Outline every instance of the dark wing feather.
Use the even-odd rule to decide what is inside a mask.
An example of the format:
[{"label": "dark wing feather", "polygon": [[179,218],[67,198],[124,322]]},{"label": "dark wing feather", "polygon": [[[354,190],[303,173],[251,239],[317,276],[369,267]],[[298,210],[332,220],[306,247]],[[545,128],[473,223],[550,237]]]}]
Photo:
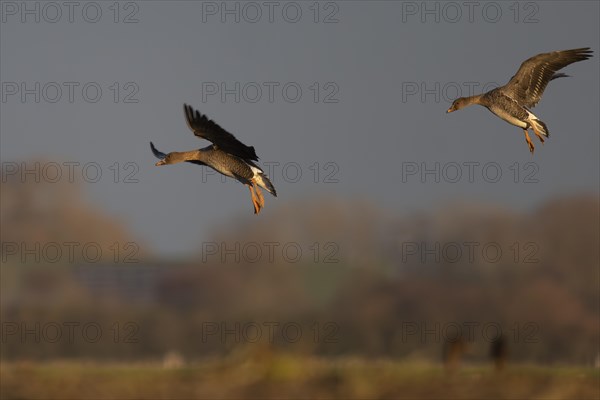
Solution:
[{"label": "dark wing feather", "polygon": [[156,149],[156,148],[151,141],[150,143],[151,149],[155,157],[161,160],[165,158],[168,155],[164,153],[163,153]]},{"label": "dark wing feather", "polygon": [[588,59],[592,56],[592,51],[587,48],[581,48],[572,50],[556,51],[548,53],[543,53],[530,58],[523,62],[517,72],[511,79],[502,89],[504,93],[517,101],[526,107],[533,107],[539,102],[544,91],[547,85],[552,79],[567,76],[563,74],[554,74],[559,70],[572,63]]},{"label": "dark wing feather", "polygon": [[205,166],[208,165],[204,163],[204,162],[196,160],[186,160],[186,162],[194,164],[201,166]]},{"label": "dark wing feather", "polygon": [[187,123],[196,136],[210,141],[218,148],[223,151],[246,160],[259,161],[255,152],[254,147],[245,145],[237,139],[233,135],[222,128],[219,125],[188,105],[184,103],[184,111]]}]

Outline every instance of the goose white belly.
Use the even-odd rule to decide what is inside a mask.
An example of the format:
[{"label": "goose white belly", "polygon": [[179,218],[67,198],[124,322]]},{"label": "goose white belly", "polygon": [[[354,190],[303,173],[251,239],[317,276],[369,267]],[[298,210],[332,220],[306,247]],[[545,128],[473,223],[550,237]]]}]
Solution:
[{"label": "goose white belly", "polygon": [[526,128],[529,124],[515,117],[506,111],[500,108],[495,108],[497,109],[490,109],[490,111],[505,121],[515,126],[521,127],[522,128]]}]

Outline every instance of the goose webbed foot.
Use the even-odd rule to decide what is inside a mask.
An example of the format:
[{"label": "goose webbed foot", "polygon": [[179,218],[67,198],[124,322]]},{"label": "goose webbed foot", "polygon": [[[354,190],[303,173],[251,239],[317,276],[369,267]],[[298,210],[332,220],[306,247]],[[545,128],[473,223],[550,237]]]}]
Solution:
[{"label": "goose webbed foot", "polygon": [[544,144],[545,140],[544,136],[540,133],[532,126],[533,131],[542,144]]},{"label": "goose webbed foot", "polygon": [[545,140],[543,136],[544,135],[541,135],[536,132],[535,133],[536,135],[542,144],[546,143],[545,142]]},{"label": "goose webbed foot", "polygon": [[263,194],[262,193],[261,189],[257,186],[256,182],[253,182],[253,185],[257,199],[261,209],[263,208],[265,203]]},{"label": "goose webbed foot", "polygon": [[250,192],[253,205],[254,209],[254,214],[258,214],[259,213],[261,208],[256,196],[254,190],[253,186],[249,185],[246,186],[248,187]]},{"label": "goose webbed foot", "polygon": [[534,150],[535,148],[528,134],[528,133],[527,129],[524,129],[525,138],[529,148],[529,150],[532,155],[534,154]]}]

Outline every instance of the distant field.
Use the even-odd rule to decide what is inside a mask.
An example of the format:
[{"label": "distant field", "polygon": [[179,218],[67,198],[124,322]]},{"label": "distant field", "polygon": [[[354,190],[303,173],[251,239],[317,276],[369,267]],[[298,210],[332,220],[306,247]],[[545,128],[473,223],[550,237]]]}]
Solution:
[{"label": "distant field", "polygon": [[34,398],[57,399],[179,399],[196,398],[215,399],[248,398],[292,398],[345,399],[390,398],[457,399],[600,399],[600,374],[599,369],[568,367],[513,366],[498,374],[489,366],[465,366],[450,375],[439,364],[417,363],[355,359],[320,359],[285,356],[265,356],[251,359],[233,359],[206,361],[173,368],[164,368],[161,363],[107,364],[79,362],[62,362],[40,363],[26,362],[1,364],[1,399],[27,399]]}]

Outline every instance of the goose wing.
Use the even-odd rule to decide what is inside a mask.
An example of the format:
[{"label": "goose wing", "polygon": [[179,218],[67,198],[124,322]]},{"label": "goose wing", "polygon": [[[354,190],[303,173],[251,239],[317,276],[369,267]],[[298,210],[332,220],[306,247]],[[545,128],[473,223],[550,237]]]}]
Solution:
[{"label": "goose wing", "polygon": [[184,112],[187,124],[196,136],[210,141],[218,148],[223,151],[246,160],[259,161],[255,152],[254,147],[245,145],[228,132],[206,116],[195,110],[190,106],[184,103]]},{"label": "goose wing", "polygon": [[524,61],[517,72],[511,79],[502,89],[503,92],[526,107],[533,107],[539,102],[544,91],[548,83],[553,79],[566,76],[565,74],[554,74],[559,70],[572,63],[588,59],[592,56],[592,51],[588,47],[576,49],[552,52],[539,54]]},{"label": "goose wing", "polygon": [[151,141],[150,144],[150,145],[153,155],[160,160],[162,160],[168,155],[164,153],[159,151],[154,145]]}]

